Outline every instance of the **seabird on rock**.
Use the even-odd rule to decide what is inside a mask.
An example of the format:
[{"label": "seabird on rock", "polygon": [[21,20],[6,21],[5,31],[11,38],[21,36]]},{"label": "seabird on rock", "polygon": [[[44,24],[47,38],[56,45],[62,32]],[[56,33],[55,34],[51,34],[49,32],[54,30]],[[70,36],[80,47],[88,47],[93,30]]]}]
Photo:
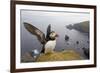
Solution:
[{"label": "seabird on rock", "polygon": [[34,26],[26,22],[24,22],[24,25],[27,30],[32,34],[35,35],[40,42],[43,46],[41,50],[41,53],[44,53],[53,52],[54,48],[55,50],[56,43],[56,39],[58,36],[58,35],[55,31],[51,31],[51,25],[49,24],[47,28],[47,34],[45,38],[45,34],[40,30]]}]

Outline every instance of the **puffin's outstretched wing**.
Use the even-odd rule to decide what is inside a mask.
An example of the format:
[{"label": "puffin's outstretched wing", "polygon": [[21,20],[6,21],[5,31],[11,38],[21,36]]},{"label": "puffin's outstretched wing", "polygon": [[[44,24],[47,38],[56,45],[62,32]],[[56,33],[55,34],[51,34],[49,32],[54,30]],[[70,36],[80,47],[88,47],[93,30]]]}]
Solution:
[{"label": "puffin's outstretched wing", "polygon": [[47,33],[46,38],[47,42],[50,38],[49,36],[51,32],[51,25],[49,24],[47,28]]},{"label": "puffin's outstretched wing", "polygon": [[44,44],[46,43],[45,34],[37,28],[34,26],[26,22],[24,22],[24,25],[27,30],[32,34],[36,36],[41,43]]}]

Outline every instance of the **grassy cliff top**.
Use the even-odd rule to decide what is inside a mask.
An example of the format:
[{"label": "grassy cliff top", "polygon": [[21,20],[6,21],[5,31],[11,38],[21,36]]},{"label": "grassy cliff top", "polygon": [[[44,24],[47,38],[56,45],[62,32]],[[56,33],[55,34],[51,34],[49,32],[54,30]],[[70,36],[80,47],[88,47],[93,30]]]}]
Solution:
[{"label": "grassy cliff top", "polygon": [[58,52],[54,52],[50,53],[42,54],[38,57],[36,61],[39,62],[53,61],[61,61],[74,60],[81,60],[82,58],[80,55],[80,54],[73,50],[65,50],[67,51]]}]

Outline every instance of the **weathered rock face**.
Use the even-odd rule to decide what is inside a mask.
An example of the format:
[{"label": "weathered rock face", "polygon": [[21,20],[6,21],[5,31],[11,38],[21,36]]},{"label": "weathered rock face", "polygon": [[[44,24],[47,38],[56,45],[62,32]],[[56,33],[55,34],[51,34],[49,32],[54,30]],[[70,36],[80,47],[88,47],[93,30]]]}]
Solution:
[{"label": "weathered rock face", "polygon": [[89,33],[89,25],[90,25],[89,21],[85,21],[83,22],[77,23],[73,25],[71,25],[71,24],[66,26],[66,28],[71,29],[69,30],[74,29],[80,31],[80,32]]},{"label": "weathered rock face", "polygon": [[69,50],[65,51],[59,52],[54,52],[50,53],[42,54],[38,57],[36,61],[39,62],[53,61],[61,61],[74,60],[82,60],[83,59],[80,55],[80,54],[73,50]]}]

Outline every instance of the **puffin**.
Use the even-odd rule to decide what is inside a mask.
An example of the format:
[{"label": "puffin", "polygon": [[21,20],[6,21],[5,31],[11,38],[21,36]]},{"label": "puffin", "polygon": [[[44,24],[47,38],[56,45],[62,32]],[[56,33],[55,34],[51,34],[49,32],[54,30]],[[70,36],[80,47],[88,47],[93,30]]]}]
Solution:
[{"label": "puffin", "polygon": [[48,25],[46,35],[40,30],[38,28],[31,24],[26,22],[22,23],[24,24],[24,26],[27,30],[28,31],[33,35],[37,37],[38,41],[43,45],[41,49],[40,53],[47,53],[54,52],[54,50],[56,46],[56,40],[58,36],[58,35],[55,31],[51,31],[51,24]]}]

